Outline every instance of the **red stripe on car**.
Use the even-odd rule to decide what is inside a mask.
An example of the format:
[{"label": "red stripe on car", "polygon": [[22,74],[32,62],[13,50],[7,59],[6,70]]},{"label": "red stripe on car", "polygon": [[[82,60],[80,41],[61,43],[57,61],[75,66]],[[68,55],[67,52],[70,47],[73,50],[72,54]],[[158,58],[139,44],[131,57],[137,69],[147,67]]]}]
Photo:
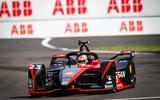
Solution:
[{"label": "red stripe on car", "polygon": [[82,73],[88,68],[83,68],[77,72],[68,82],[67,85],[68,85],[80,75],[82,74],[80,73]]},{"label": "red stripe on car", "polygon": [[33,65],[31,63],[29,67],[31,67],[30,70],[32,78],[33,84],[33,92],[35,88],[35,81],[34,76]]},{"label": "red stripe on car", "polygon": [[113,60],[109,61],[109,63],[108,63],[106,68],[102,75],[102,81],[103,79],[103,78],[109,67],[113,61],[111,61]]}]

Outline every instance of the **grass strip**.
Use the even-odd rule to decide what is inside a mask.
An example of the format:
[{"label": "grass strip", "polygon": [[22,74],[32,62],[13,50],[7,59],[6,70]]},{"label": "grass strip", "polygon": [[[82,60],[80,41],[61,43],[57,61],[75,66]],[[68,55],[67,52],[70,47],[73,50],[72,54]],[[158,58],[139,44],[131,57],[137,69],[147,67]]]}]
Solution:
[{"label": "grass strip", "polygon": [[160,51],[160,44],[147,44],[145,45],[126,45],[112,46],[104,46],[92,47],[89,49],[94,50],[101,50],[116,51]]}]

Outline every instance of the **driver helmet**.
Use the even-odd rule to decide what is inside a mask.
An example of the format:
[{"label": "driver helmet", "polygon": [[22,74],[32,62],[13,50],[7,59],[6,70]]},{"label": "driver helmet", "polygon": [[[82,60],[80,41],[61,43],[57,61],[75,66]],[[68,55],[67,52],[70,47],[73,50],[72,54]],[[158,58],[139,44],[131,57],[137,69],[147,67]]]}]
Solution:
[{"label": "driver helmet", "polygon": [[86,59],[88,59],[86,55],[82,55],[80,56],[79,56],[78,60],[79,64],[87,64],[88,60]]}]

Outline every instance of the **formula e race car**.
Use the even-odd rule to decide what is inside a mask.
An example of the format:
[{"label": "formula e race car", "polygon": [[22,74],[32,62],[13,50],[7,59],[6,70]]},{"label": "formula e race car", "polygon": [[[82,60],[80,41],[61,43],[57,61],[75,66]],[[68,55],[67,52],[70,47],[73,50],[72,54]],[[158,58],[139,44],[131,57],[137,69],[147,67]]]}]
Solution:
[{"label": "formula e race car", "polygon": [[[114,92],[129,87],[134,87],[136,83],[136,76],[135,67],[133,59],[135,55],[134,51],[123,51],[109,59],[110,60],[103,60],[103,61],[98,57],[96,53],[90,51],[87,45],[89,41],[79,41],[80,49],[79,51],[75,52],[71,52],[67,54],[63,55],[53,55],[53,56],[50,63],[49,69],[46,70],[44,64],[31,64],[29,65],[28,76],[28,84],[29,94],[31,94],[31,96],[36,96],[40,94],[49,93],[59,90],[70,90],[87,91],[91,91],[110,90]],[[85,51],[82,49],[86,49]]]}]

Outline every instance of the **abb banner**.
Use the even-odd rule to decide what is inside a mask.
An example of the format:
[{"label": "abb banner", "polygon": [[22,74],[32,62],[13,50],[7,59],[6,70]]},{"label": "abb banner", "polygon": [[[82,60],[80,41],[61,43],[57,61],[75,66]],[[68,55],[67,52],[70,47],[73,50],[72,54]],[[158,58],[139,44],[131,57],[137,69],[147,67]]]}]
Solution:
[{"label": "abb banner", "polygon": [[156,34],[160,34],[160,30],[158,26],[160,26],[160,10],[159,3],[160,5],[160,0],[0,0],[0,38],[32,38],[55,37],[65,37],[88,36],[102,36],[125,35],[139,35]]}]

